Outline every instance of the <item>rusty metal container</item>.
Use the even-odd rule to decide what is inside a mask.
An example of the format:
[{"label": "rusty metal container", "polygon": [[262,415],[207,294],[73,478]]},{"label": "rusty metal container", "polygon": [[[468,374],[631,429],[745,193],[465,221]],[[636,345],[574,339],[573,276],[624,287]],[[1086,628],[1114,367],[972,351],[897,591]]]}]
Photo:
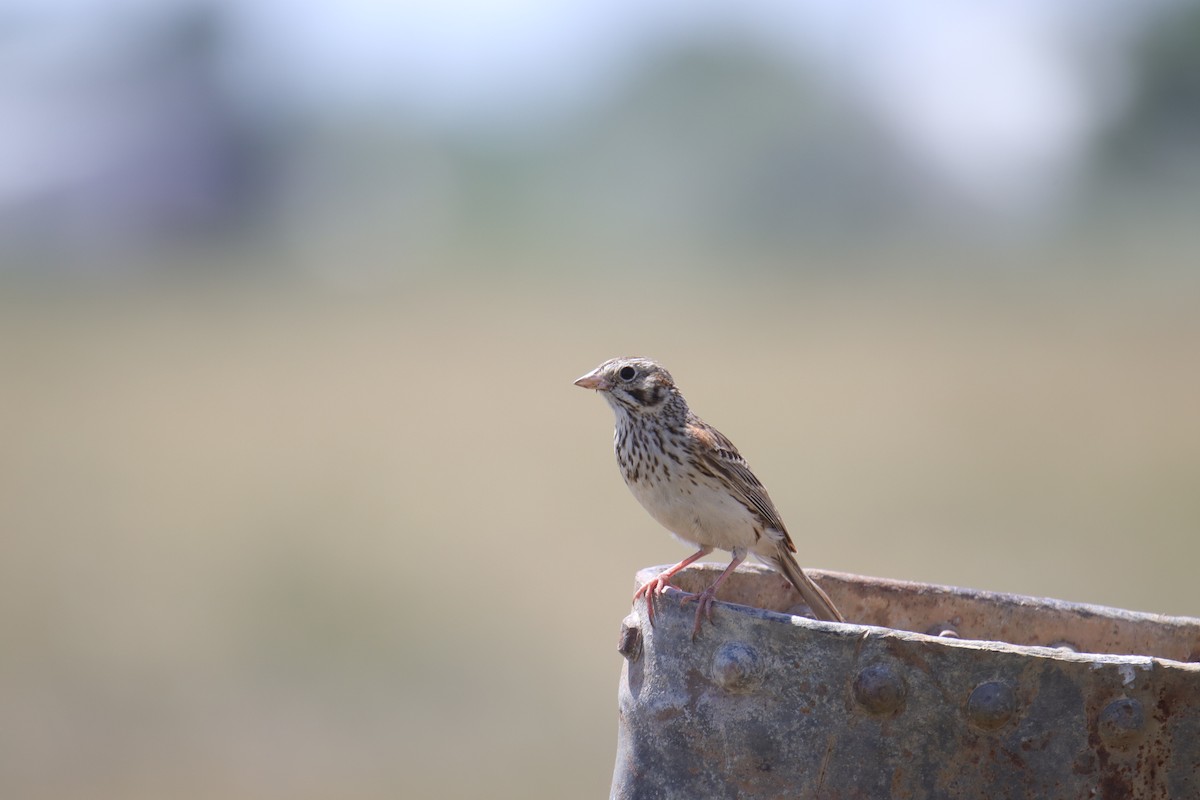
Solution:
[{"label": "rusty metal container", "polygon": [[[623,623],[619,648],[625,657],[619,691],[620,726],[611,797],[626,800],[657,798],[990,798],[1075,798],[1200,800],[1200,662],[1200,631],[1200,619],[1152,615],[1090,605],[818,571],[810,572],[853,624],[826,623],[792,615],[799,600],[779,576],[764,567],[744,566],[726,581],[712,619],[692,641],[694,606],[681,606],[678,591],[661,597],[653,628],[640,601]],[[678,586],[697,592],[715,579],[719,565],[698,565],[679,574]],[[658,566],[638,573],[638,586],[664,569]]]}]

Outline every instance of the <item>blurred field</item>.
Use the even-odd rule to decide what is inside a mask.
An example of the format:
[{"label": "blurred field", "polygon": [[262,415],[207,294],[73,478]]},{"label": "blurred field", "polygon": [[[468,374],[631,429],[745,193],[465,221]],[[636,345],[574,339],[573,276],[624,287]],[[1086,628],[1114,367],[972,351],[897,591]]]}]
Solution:
[{"label": "blurred field", "polygon": [[611,458],[611,414],[603,402],[570,383],[601,360],[624,352],[654,355],[668,364],[696,409],[735,440],[770,488],[801,549],[801,563],[847,571],[1060,597],[1174,614],[1200,614],[1196,567],[1200,554],[1200,319],[1196,279],[1185,271],[1158,278],[1009,280],[1001,276],[784,280],[765,276],[700,283],[668,275],[642,282],[628,269],[617,276],[398,286],[371,295],[244,287],[95,294],[6,293],[0,303],[0,796],[15,798],[171,798],[596,797],[607,793],[615,742],[616,636],[636,569],[686,555],[627,495]]}]

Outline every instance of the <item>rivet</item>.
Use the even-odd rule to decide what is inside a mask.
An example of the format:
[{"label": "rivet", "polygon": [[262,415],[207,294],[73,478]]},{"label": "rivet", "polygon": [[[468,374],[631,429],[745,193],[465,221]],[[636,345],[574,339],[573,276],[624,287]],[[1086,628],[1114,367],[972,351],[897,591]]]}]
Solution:
[{"label": "rivet", "polygon": [[1136,699],[1124,697],[1113,700],[1100,713],[1097,724],[1099,735],[1108,743],[1114,745],[1126,744],[1134,739],[1144,726],[1145,717],[1141,703]]},{"label": "rivet", "polygon": [[642,634],[635,615],[631,614],[623,620],[618,643],[618,652],[629,661],[636,661],[642,654]]},{"label": "rivet", "polygon": [[761,685],[765,670],[763,660],[754,648],[744,643],[735,641],[727,643],[718,648],[713,657],[712,666],[713,679],[720,686],[729,692],[747,692],[756,689]]},{"label": "rivet", "polygon": [[967,719],[975,726],[983,730],[992,731],[1002,727],[1015,715],[1017,703],[1013,689],[1005,683],[997,681],[990,681],[979,684],[971,693],[967,701],[966,711]]},{"label": "rivet", "polygon": [[886,664],[874,664],[861,670],[855,679],[853,686],[853,691],[856,701],[869,712],[877,715],[894,714],[903,708],[907,693],[907,687],[904,679]]}]

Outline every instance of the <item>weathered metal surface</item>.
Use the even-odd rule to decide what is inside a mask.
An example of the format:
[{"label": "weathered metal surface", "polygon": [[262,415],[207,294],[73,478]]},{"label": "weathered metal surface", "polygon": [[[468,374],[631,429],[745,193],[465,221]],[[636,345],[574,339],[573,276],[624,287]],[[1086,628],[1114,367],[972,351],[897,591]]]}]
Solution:
[{"label": "weathered metal surface", "polygon": [[[1075,798],[1200,800],[1200,662],[1200,635],[1200,619],[1160,616],[1057,601],[810,571],[848,619],[868,624],[825,623],[786,614],[799,600],[777,575],[765,568],[743,567],[724,585],[710,624],[692,641],[694,606],[681,606],[678,591],[660,598],[653,628],[640,601],[623,624],[619,650],[625,657],[619,694],[620,724],[612,796],[624,800],[694,798]],[[679,574],[680,588],[696,591],[711,583],[720,567],[703,565]],[[664,568],[640,571],[639,586]]]}]

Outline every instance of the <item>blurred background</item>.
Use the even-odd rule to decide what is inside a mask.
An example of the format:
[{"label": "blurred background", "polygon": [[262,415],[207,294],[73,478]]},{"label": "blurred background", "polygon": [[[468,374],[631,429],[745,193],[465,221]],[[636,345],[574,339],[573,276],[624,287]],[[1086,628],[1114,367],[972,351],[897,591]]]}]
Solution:
[{"label": "blurred background", "polygon": [[696,410],[736,441],[770,489],[808,566],[1200,616],[1200,3],[1089,0],[706,2],[424,0],[301,4],[264,0],[6,0],[0,14],[0,795],[13,798],[593,797],[607,793],[615,747],[618,632],[637,569],[687,555],[625,492],[611,452],[611,412],[571,381],[614,354],[651,354],[669,365]]}]

